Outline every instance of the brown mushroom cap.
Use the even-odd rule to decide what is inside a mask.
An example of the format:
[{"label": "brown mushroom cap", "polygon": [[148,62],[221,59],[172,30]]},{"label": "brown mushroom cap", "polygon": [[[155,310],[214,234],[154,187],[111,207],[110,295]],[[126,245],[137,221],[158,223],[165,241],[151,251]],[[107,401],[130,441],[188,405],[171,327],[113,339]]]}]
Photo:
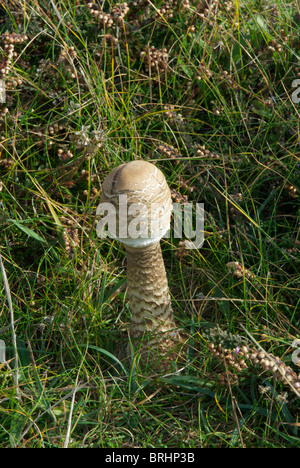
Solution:
[{"label": "brown mushroom cap", "polygon": [[[110,203],[115,207],[117,216],[117,228],[116,233],[108,233],[113,237],[117,238],[126,245],[139,248],[147,246],[159,241],[166,233],[170,226],[170,219],[172,208],[171,194],[165,178],[163,174],[155,165],[145,161],[137,160],[122,165],[114,169],[103,182],[102,190],[101,203]],[[124,237],[124,228],[128,228],[126,235]]]}]

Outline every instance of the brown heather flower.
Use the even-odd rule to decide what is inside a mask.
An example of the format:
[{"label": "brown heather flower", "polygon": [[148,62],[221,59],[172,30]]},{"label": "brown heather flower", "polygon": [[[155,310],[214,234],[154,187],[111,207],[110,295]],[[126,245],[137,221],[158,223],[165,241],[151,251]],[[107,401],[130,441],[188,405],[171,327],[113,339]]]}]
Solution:
[{"label": "brown heather flower", "polygon": [[8,158],[6,159],[0,160],[0,168],[2,167],[6,170],[10,170],[13,166],[14,162],[12,158]]},{"label": "brown heather flower", "polygon": [[15,50],[15,45],[21,44],[28,40],[28,36],[24,34],[10,33],[6,32],[0,36],[0,40],[4,41],[4,55],[0,63],[0,77],[6,81],[5,86],[7,90],[13,89],[17,86],[22,84],[24,82],[19,78],[13,78],[7,79],[7,75],[9,75],[13,61],[17,60],[18,54]]},{"label": "brown heather flower", "polygon": [[91,2],[87,4],[87,6],[90,10],[91,15],[97,19],[100,26],[103,27],[111,28],[113,26],[114,22],[114,21],[113,17],[109,14],[105,13],[101,10],[98,9],[97,5]]},{"label": "brown heather flower", "polygon": [[200,17],[207,20],[214,19],[216,19],[218,12],[223,10],[226,12],[232,12],[234,10],[234,6],[232,1],[231,1],[210,0],[212,1],[206,1],[199,3],[197,7],[199,14]]},{"label": "brown heather flower", "polygon": [[286,34],[285,29],[282,27],[281,26],[280,33],[281,37],[283,41],[283,42],[287,43],[288,39],[287,35]]},{"label": "brown heather flower", "polygon": [[282,46],[279,42],[274,39],[273,39],[269,42],[268,49],[272,52],[278,52],[278,53],[282,52]]},{"label": "brown heather flower", "polygon": [[191,193],[195,190],[195,186],[190,185],[180,176],[178,181],[179,185],[190,193]]},{"label": "brown heather flower", "polygon": [[61,160],[59,161],[65,162],[73,158],[74,155],[73,154],[70,150],[65,150],[60,148],[60,149],[57,150],[58,158]]},{"label": "brown heather flower", "polygon": [[65,128],[64,126],[60,124],[55,123],[50,125],[49,124],[48,131],[50,136],[54,135],[64,130],[65,130]]},{"label": "brown heather flower", "polygon": [[71,46],[67,48],[63,48],[60,52],[58,59],[55,64],[58,66],[61,62],[64,66],[64,71],[67,71],[70,75],[71,78],[74,79],[76,78],[76,70],[74,69],[74,65],[73,60],[77,57],[77,53],[75,49],[75,47]]},{"label": "brown heather flower", "polygon": [[4,51],[6,55],[0,63],[0,73],[3,77],[9,74],[12,63],[14,57],[16,57],[16,53],[14,51],[14,45],[12,44],[5,44],[4,49]]},{"label": "brown heather flower", "polygon": [[280,358],[270,353],[266,353],[263,351],[253,349],[246,345],[241,345],[232,350],[227,348],[220,344],[216,344],[212,342],[208,342],[207,346],[213,356],[224,363],[230,370],[234,370],[241,373],[244,369],[249,369],[249,366],[258,367],[263,371],[267,371],[273,375],[272,376],[292,388],[296,394],[300,395],[300,375],[297,375],[295,371],[284,363]]},{"label": "brown heather flower", "polygon": [[[90,191],[90,196],[93,198],[99,197],[100,192],[97,188],[93,187],[92,187]],[[87,197],[89,192],[87,191],[89,190],[84,190],[83,193],[84,196]]]},{"label": "brown heather flower", "polygon": [[132,0],[130,4],[131,7],[137,8],[141,8],[145,7],[149,5],[149,0]]},{"label": "brown heather flower", "polygon": [[152,72],[161,73],[168,70],[168,65],[169,57],[168,52],[166,48],[158,49],[157,50],[154,46],[150,46],[146,51],[141,52],[140,56],[142,61],[144,59],[144,65],[147,72],[151,71]]},{"label": "brown heather flower", "polygon": [[6,32],[0,36],[4,43],[9,44],[20,44],[27,41],[28,40],[28,36],[24,34],[10,33]]},{"label": "brown heather flower", "polygon": [[182,10],[186,10],[186,9],[190,8],[190,4],[189,0],[183,0],[178,2],[181,7]]},{"label": "brown heather flower", "polygon": [[188,251],[186,247],[185,241],[180,241],[178,245],[178,248],[175,253],[176,257],[180,260],[183,258],[188,256]]},{"label": "brown heather flower", "polygon": [[226,366],[231,367],[232,367],[237,371],[239,372],[248,367],[244,359],[240,359],[241,355],[241,353],[237,359],[237,353],[234,351],[227,348],[222,348],[224,347],[220,344],[219,343],[216,347],[214,343],[208,343],[207,347],[209,349],[213,356],[224,362],[225,362]]},{"label": "brown heather flower", "polygon": [[171,3],[167,1],[165,3],[164,1],[160,8],[156,11],[155,10],[154,18],[158,20],[162,19],[162,17],[165,19],[169,19],[173,18],[174,14],[174,9]]},{"label": "brown heather flower", "polygon": [[91,182],[92,183],[96,180],[97,176],[96,174],[89,174],[91,173],[87,170],[83,169],[81,172],[80,177],[84,180],[89,180],[89,177]]},{"label": "brown heather flower", "polygon": [[187,195],[183,195],[179,192],[173,189],[171,189],[171,196],[174,203],[184,204],[188,203],[188,197]]},{"label": "brown heather flower", "polygon": [[160,8],[155,10],[154,14],[154,18],[158,20],[162,20],[163,18],[166,20],[172,19],[174,16],[175,11],[180,11],[184,12],[186,10],[190,7],[190,3],[189,0],[164,0],[160,6]]},{"label": "brown heather flower", "polygon": [[171,159],[175,159],[181,156],[181,155],[179,152],[179,150],[170,145],[165,144],[161,144],[158,148],[158,150],[162,155],[167,157]]},{"label": "brown heather flower", "polygon": [[111,46],[115,46],[118,45],[119,41],[116,37],[111,34],[107,34],[106,36],[105,34],[103,38],[106,43]]},{"label": "brown heather flower", "polygon": [[77,58],[77,53],[74,46],[71,46],[67,48],[68,49],[63,48],[60,53],[59,55],[59,59],[57,60],[62,61],[69,60],[70,57],[72,59]]},{"label": "brown heather flower", "polygon": [[219,78],[223,81],[225,81],[228,87],[234,87],[235,85],[235,83],[231,76],[227,70],[222,70],[220,67],[220,74]]},{"label": "brown heather flower", "polygon": [[206,149],[206,146],[204,145],[197,145],[195,148],[196,151],[196,155],[201,158],[203,157],[214,159],[220,159],[220,155],[215,152],[211,152],[210,150]]},{"label": "brown heather flower", "polygon": [[128,14],[129,10],[128,4],[126,3],[118,3],[112,11],[112,15],[114,19],[118,23],[123,23],[126,15]]},{"label": "brown heather flower", "polygon": [[6,82],[5,86],[6,90],[10,90],[14,89],[18,86],[20,86],[23,82],[23,80],[18,78],[9,78],[9,81],[6,81]]},{"label": "brown heather flower", "polygon": [[245,278],[250,279],[255,279],[255,275],[254,275],[248,270],[242,267],[239,263],[240,262],[230,262],[225,265],[228,267],[228,268],[233,274],[235,276],[238,278],[243,278],[245,275]]},{"label": "brown heather flower", "polygon": [[288,191],[288,194],[290,198],[297,199],[298,197],[298,192],[296,188],[292,185],[287,183],[284,185],[284,189]]},{"label": "brown heather flower", "polygon": [[73,257],[75,253],[75,251],[79,244],[78,233],[78,229],[71,227],[73,228],[66,228],[63,233],[63,238],[65,246],[66,251],[68,255],[68,256]]},{"label": "brown heather flower", "polygon": [[211,78],[213,75],[213,73],[206,64],[202,62],[198,67],[197,74],[197,78],[198,80],[207,79]]},{"label": "brown heather flower", "polygon": [[165,113],[164,114],[168,120],[169,119],[172,123],[179,123],[179,124],[183,123],[183,119],[182,114],[176,112],[175,107],[174,105],[166,104],[165,106],[164,104],[164,109]]},{"label": "brown heather flower", "polygon": [[300,244],[300,242],[298,241],[294,241],[294,246],[289,248],[284,249],[282,250],[293,258],[296,258],[292,256],[294,255],[292,254],[297,254],[300,250],[299,248]]},{"label": "brown heather flower", "polygon": [[10,110],[6,107],[4,107],[0,109],[0,119],[2,119],[9,111]]},{"label": "brown heather flower", "polygon": [[73,257],[75,253],[76,248],[79,246],[78,229],[78,228],[74,226],[74,222],[71,220],[67,218],[63,217],[61,217],[61,221],[63,225],[64,229],[63,234],[63,239],[66,251],[68,256]]}]

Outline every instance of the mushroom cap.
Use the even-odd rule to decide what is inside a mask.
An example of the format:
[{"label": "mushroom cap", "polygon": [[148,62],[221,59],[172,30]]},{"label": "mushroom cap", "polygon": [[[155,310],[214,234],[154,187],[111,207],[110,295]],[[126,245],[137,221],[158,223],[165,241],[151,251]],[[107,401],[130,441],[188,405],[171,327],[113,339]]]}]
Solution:
[{"label": "mushroom cap", "polygon": [[[155,165],[145,161],[137,160],[122,165],[114,169],[105,179],[102,186],[102,190],[101,203],[110,203],[116,209],[111,211],[116,218],[116,229],[114,233],[108,224],[108,232],[110,236],[121,241],[126,245],[139,248],[149,246],[160,240],[169,231],[172,206],[171,193],[163,174]],[[115,226],[112,222],[110,226]]]}]

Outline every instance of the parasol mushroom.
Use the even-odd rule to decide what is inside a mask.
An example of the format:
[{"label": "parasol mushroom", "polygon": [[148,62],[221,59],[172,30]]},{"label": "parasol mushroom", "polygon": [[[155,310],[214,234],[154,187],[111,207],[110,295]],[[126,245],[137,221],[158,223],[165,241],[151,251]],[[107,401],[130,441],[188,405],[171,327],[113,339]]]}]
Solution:
[{"label": "parasol mushroom", "polygon": [[154,165],[145,161],[137,160],[117,167],[107,176],[103,183],[100,207],[111,208],[111,212],[116,218],[114,223],[108,223],[108,234],[113,238],[117,239],[125,245],[127,261],[127,282],[129,302],[131,313],[130,338],[136,348],[140,349],[143,364],[154,362],[159,358],[164,365],[175,359],[174,348],[181,340],[179,332],[174,319],[167,277],[160,244],[160,239],[169,231],[172,206],[170,189],[162,172]]}]

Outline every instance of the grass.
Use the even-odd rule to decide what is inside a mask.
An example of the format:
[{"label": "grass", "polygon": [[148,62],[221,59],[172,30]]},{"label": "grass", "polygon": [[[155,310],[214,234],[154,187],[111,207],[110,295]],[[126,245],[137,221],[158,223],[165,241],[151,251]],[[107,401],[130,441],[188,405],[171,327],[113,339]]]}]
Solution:
[{"label": "grass", "polygon": [[[1,69],[5,68],[6,102],[1,104],[0,209],[0,250],[3,265],[0,289],[0,336],[6,345],[6,362],[0,365],[0,447],[119,447],[299,448],[299,400],[292,390],[259,366],[240,371],[226,368],[226,363],[215,358],[207,345],[209,337],[235,343],[256,343],[298,372],[292,357],[294,340],[300,337],[299,290],[299,105],[293,98],[293,81],[299,77],[299,8],[292,0],[216,2],[190,1],[187,8],[166,2],[174,12],[174,17],[162,14],[162,1],[128,2],[129,9],[124,22],[116,20],[116,0],[103,2],[103,10],[115,18],[112,28],[102,24],[93,11],[101,9],[102,2],[91,9],[85,1],[50,2],[3,2],[0,12]],[[205,245],[199,250],[186,250],[172,237],[162,243],[176,320],[192,339],[185,372],[166,375],[140,374],[135,367],[122,367],[113,353],[115,342],[126,340],[130,314],[127,302],[123,246],[97,237],[95,216],[104,177],[118,164],[139,158],[152,161],[165,173],[175,200],[205,203]],[[152,66],[140,54],[151,46],[167,49],[168,60],[161,58]],[[7,45],[13,43],[15,55],[9,63]],[[19,42],[4,33],[27,35]]]}]

